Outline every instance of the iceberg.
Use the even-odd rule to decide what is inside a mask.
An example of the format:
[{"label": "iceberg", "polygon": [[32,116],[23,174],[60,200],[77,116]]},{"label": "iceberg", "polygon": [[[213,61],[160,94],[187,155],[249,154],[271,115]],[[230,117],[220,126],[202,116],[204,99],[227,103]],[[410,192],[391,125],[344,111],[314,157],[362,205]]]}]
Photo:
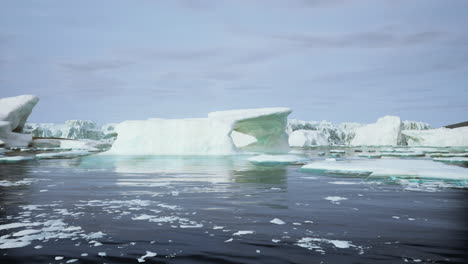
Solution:
[{"label": "iceberg", "polygon": [[38,97],[31,95],[22,95],[20,96],[12,97],[0,99],[0,139],[5,147],[12,147],[16,146],[21,147],[28,146],[32,140],[32,135],[22,134],[25,123],[32,110],[39,100]]},{"label": "iceberg", "polygon": [[403,138],[401,132],[403,125],[399,117],[393,116],[384,116],[386,117],[379,118],[376,123],[367,125],[360,127],[355,130],[355,137],[351,140],[350,145],[355,146],[383,146],[387,145],[391,146],[396,145],[400,145],[404,144]]},{"label": "iceberg", "polygon": [[320,131],[310,130],[306,130],[300,129],[302,130],[296,130],[289,134],[289,145],[292,147],[297,147],[318,146],[328,145],[330,144],[327,137],[321,132]]},{"label": "iceberg", "polygon": [[310,172],[334,174],[344,174],[360,176],[387,177],[416,178],[441,179],[452,180],[468,180],[468,174],[466,168],[447,165],[443,163],[434,162],[431,160],[417,160],[369,159],[370,160],[326,161],[313,162],[303,166],[301,170]]},{"label": "iceberg", "polygon": [[[244,151],[253,151],[279,153],[287,152],[289,148],[288,139],[286,132],[287,117],[292,111],[287,108],[262,108],[260,109],[250,109],[223,111],[209,113],[207,118],[167,119],[157,119],[124,121],[116,126],[115,130],[118,135],[116,140],[109,151],[102,153],[109,155],[227,155],[234,154]],[[244,145],[236,145],[232,136],[233,132],[239,133],[255,138],[255,142]]]},{"label": "iceberg", "polygon": [[410,130],[402,131],[402,133],[406,138],[407,144],[410,146],[422,146],[443,147],[447,147],[468,146],[468,127],[461,127],[452,129],[448,128],[442,128],[427,130]]},{"label": "iceberg", "polygon": [[34,137],[47,138],[54,138],[77,139],[86,139],[99,140],[107,138],[111,138],[115,136],[113,129],[115,124],[107,124],[100,127],[94,122],[89,120],[67,120],[64,124],[42,123],[27,123],[24,128],[24,132],[30,134]]}]

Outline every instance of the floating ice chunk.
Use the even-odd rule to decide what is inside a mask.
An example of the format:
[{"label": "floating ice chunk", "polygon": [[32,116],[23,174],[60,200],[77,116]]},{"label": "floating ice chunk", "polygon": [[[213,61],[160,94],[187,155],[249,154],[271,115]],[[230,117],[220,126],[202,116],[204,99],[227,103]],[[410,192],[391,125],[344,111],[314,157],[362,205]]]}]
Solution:
[{"label": "floating ice chunk", "polygon": [[73,263],[78,261],[78,259],[71,259],[67,261],[65,262],[67,263]]},{"label": "floating ice chunk", "polygon": [[329,162],[321,161],[309,163],[301,168],[304,171],[315,173],[346,174],[361,176],[390,177],[415,178],[424,178],[447,179],[464,180],[468,179],[468,172],[466,168],[451,166],[441,163],[437,163],[430,160],[404,160],[383,159],[379,160],[353,160],[333,162]]},{"label": "floating ice chunk", "polygon": [[282,240],[276,239],[272,239],[272,242],[274,243],[278,243]]},{"label": "floating ice chunk", "polygon": [[331,240],[319,238],[315,238],[305,237],[306,238],[301,238],[297,243],[296,245],[309,249],[309,250],[314,249],[321,249],[321,248],[318,244],[312,243],[315,242],[323,243],[327,243],[331,244],[337,248],[344,249],[344,248],[357,247],[350,242],[351,241],[337,240]]},{"label": "floating ice chunk", "polygon": [[334,149],[330,150],[330,153],[334,153],[343,154],[345,153],[345,150],[341,150]]},{"label": "floating ice chunk", "polygon": [[331,181],[333,182],[328,182],[329,184],[344,185],[351,185],[360,184],[356,182],[342,181]]},{"label": "floating ice chunk", "polygon": [[233,233],[233,236],[239,236],[243,235],[252,234],[254,233],[254,231],[250,231],[246,230],[247,231],[239,231],[235,233]]},{"label": "floating ice chunk", "polygon": [[435,158],[432,160],[439,162],[452,163],[467,164],[468,162],[468,157],[453,157],[449,158]]},{"label": "floating ice chunk", "polygon": [[106,252],[98,252],[98,255],[102,257],[103,257],[107,256]]},{"label": "floating ice chunk", "polygon": [[0,157],[0,163],[3,162],[15,162],[26,161],[33,160],[33,158],[32,157],[18,156],[10,156],[6,157]]},{"label": "floating ice chunk", "polygon": [[403,152],[405,153],[400,152],[396,152],[394,153],[383,153],[380,155],[387,157],[424,157],[425,155],[425,153],[421,152]]},{"label": "floating ice chunk", "polygon": [[250,162],[262,164],[270,164],[268,163],[275,164],[285,164],[298,163],[305,162],[309,160],[304,157],[302,157],[294,155],[259,155],[257,156],[251,157],[248,159]]},{"label": "floating ice chunk", "polygon": [[331,201],[333,204],[340,204],[340,201],[347,200],[348,200],[348,198],[337,196],[330,196],[326,197],[323,199],[327,200]]},{"label": "floating ice chunk", "polygon": [[140,262],[145,262],[145,258],[152,257],[154,257],[158,254],[150,251],[146,251],[146,254],[137,259],[138,261],[138,262],[142,263]]},{"label": "floating ice chunk", "polygon": [[233,238],[231,238],[229,239],[225,241],[224,242],[226,243],[234,241],[233,240]]},{"label": "floating ice chunk", "polygon": [[24,236],[33,234],[41,232],[41,230],[33,229],[24,229],[26,230],[19,231],[12,234],[13,237]]},{"label": "floating ice chunk", "polygon": [[41,159],[46,159],[65,158],[71,158],[89,155],[91,154],[89,151],[85,150],[76,150],[74,151],[70,151],[51,153],[44,153],[38,154],[37,153],[36,158]]},{"label": "floating ice chunk", "polygon": [[279,225],[282,225],[287,224],[285,222],[278,218],[274,218],[274,219],[269,222],[275,224]]},{"label": "floating ice chunk", "polygon": [[443,158],[450,157],[468,157],[468,153],[436,153],[428,155],[431,157],[439,157]]},{"label": "floating ice chunk", "polygon": [[29,222],[27,223],[12,223],[0,225],[0,230],[3,230],[16,228],[30,226],[37,226],[42,224],[37,222],[29,223]]},{"label": "floating ice chunk", "polygon": [[381,158],[382,156],[382,154],[378,153],[362,153],[357,156],[359,157],[363,157],[373,159],[377,158]]}]

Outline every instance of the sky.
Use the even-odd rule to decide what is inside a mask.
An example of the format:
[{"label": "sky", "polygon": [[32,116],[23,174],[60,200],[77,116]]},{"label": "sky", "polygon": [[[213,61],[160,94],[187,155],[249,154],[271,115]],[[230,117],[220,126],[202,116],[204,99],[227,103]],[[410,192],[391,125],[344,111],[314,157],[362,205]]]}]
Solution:
[{"label": "sky", "polygon": [[5,0],[0,2],[0,98],[33,93],[41,98],[29,118],[30,122],[62,123],[71,119],[92,120],[102,124],[133,119],[203,117],[210,111],[267,107],[290,107],[293,111],[290,117],[305,120],[372,123],[383,115],[398,115],[404,120],[424,121],[436,127],[468,120],[468,15],[468,1],[464,0],[203,0],[75,1],[45,0],[29,1]]}]

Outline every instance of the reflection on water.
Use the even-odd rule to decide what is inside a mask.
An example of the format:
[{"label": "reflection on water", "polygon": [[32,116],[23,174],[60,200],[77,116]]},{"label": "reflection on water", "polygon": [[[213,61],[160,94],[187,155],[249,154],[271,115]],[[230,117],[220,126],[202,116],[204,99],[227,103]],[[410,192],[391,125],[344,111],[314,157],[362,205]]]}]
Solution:
[{"label": "reflection on water", "polygon": [[[49,263],[53,262],[112,263],[138,263],[137,259],[147,255],[144,260],[149,263],[321,263],[376,263],[436,262],[459,263],[464,262],[467,229],[465,224],[468,201],[465,188],[453,188],[452,183],[407,179],[386,179],[382,180],[309,174],[299,170],[300,166],[294,165],[261,166],[250,163],[245,156],[208,157],[146,156],[136,157],[95,155],[76,159],[46,160],[10,165],[0,164],[0,202],[0,244],[2,248],[1,263]],[[325,157],[331,156],[330,148],[305,150],[300,153],[318,160],[319,153],[325,151]],[[347,155],[354,155],[353,149],[345,149]]]}]

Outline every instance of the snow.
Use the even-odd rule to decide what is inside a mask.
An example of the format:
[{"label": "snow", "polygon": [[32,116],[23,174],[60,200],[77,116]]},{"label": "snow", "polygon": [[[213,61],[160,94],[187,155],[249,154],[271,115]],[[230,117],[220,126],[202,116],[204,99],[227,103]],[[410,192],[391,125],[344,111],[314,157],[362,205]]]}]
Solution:
[{"label": "snow", "polygon": [[31,135],[21,134],[25,123],[32,110],[39,100],[38,97],[31,95],[20,95],[22,96],[10,97],[0,99],[0,140],[4,143],[5,147],[20,146],[28,146],[32,139]]},{"label": "snow", "polygon": [[243,151],[234,144],[232,136],[233,131],[254,137],[257,141],[244,147],[245,150],[267,152],[288,152],[288,137],[285,131],[288,116],[292,111],[286,108],[265,108],[263,109],[250,109],[214,112],[208,114],[208,118],[170,119],[156,119],[125,121],[117,125],[115,129],[118,136],[111,149],[104,154],[111,155],[229,155]]},{"label": "snow", "polygon": [[319,131],[309,130],[304,130],[300,129],[302,130],[296,130],[289,134],[289,145],[292,147],[303,147],[320,145],[329,145],[328,139],[323,133]]},{"label": "snow", "polygon": [[304,157],[293,155],[270,155],[265,154],[261,155],[255,156],[248,158],[248,161],[255,163],[274,163],[278,164],[278,163],[282,164],[286,164],[297,163],[306,162],[308,159]]},{"label": "snow", "polygon": [[313,162],[303,166],[301,170],[320,173],[342,174],[361,175],[368,175],[378,177],[391,177],[414,178],[428,178],[443,179],[466,180],[468,179],[468,170],[465,168],[447,165],[443,163],[438,163],[431,160],[406,160],[384,159],[377,160],[352,160],[331,162],[323,161]]},{"label": "snow", "polygon": [[379,118],[376,123],[367,125],[360,127],[355,130],[355,137],[351,140],[350,145],[357,146],[372,146],[399,145],[403,143],[401,132],[403,126],[401,121],[399,117],[393,116],[384,116],[386,117]]},{"label": "snow", "polygon": [[468,146],[468,127],[460,127],[452,129],[446,128],[442,128],[427,130],[409,130],[401,132],[407,137],[407,144],[410,146],[427,146],[438,147],[461,146]]},{"label": "snow", "polygon": [[285,222],[278,218],[275,218],[269,222],[275,224],[280,225],[284,225],[285,223]]}]

